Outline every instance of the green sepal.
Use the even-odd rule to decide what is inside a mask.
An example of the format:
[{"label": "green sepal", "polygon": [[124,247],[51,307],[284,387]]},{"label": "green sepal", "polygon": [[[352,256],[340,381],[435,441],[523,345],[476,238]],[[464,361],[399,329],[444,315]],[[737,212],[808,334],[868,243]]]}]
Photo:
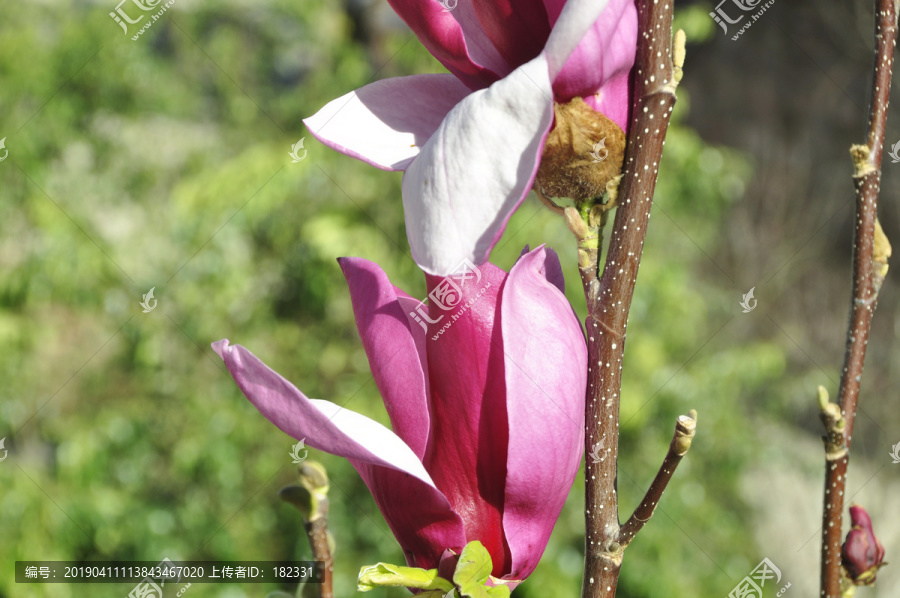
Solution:
[{"label": "green sepal", "polygon": [[426,590],[436,590],[440,592],[437,596],[441,596],[453,589],[454,585],[447,580],[439,577],[437,569],[426,570],[421,568],[405,567],[384,563],[377,564],[361,568],[358,580],[358,590],[362,592],[369,591],[377,587],[405,587]]},{"label": "green sepal", "polygon": [[508,598],[510,594],[509,587],[502,585],[491,587],[485,586],[493,569],[492,560],[489,553],[480,541],[473,541],[466,545],[460,555],[453,577],[453,581],[459,589],[459,595],[463,598]]},{"label": "green sepal", "polygon": [[510,594],[510,590],[508,586],[504,585],[500,585],[489,587],[485,585],[472,584],[464,589],[460,589],[460,596],[467,598],[509,598]]},{"label": "green sepal", "polygon": [[473,584],[482,585],[487,581],[493,569],[492,560],[489,553],[480,541],[472,541],[464,547],[459,557],[453,577],[453,581],[458,587],[463,588]]},{"label": "green sepal", "polygon": [[438,569],[425,570],[420,568],[404,567],[383,563],[365,567],[360,570],[358,581],[358,590],[364,592],[379,587],[404,587],[425,590],[415,598],[509,598],[511,590],[508,585],[500,583],[494,587],[487,586],[489,579],[497,580],[490,577],[493,567],[491,556],[481,542],[473,541],[465,546],[459,556],[451,582],[438,576]]}]

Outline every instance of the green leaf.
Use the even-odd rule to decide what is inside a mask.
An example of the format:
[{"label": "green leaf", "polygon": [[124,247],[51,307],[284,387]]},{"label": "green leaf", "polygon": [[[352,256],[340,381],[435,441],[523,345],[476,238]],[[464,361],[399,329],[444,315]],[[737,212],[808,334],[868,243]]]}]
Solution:
[{"label": "green leaf", "polygon": [[477,585],[473,584],[460,591],[460,596],[468,598],[509,598],[510,594],[510,590],[508,586],[502,585],[491,587],[484,585]]},{"label": "green leaf", "polygon": [[509,598],[511,592],[508,586],[503,584],[489,588],[487,594],[491,598]]},{"label": "green leaf", "polygon": [[460,596],[468,598],[487,598],[491,596],[500,596],[500,594],[490,594],[488,589],[485,585],[493,569],[492,560],[486,548],[478,541],[474,541],[467,544],[460,555],[453,577],[454,582],[460,590]]},{"label": "green leaf", "polygon": [[403,567],[385,563],[378,563],[371,566],[363,567],[360,571],[358,582],[358,590],[364,592],[381,586],[406,587],[427,590],[437,590],[444,593],[454,588],[448,580],[438,577],[437,569],[426,570],[419,568]]}]

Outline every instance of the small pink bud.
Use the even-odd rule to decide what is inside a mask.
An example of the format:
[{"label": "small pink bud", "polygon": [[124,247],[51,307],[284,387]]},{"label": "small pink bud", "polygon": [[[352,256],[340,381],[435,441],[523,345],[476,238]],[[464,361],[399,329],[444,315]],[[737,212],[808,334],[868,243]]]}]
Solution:
[{"label": "small pink bud", "polygon": [[879,542],[874,533],[871,520],[867,512],[861,506],[854,505],[849,508],[851,519],[851,529],[848,534],[842,549],[842,563],[848,578],[855,585],[870,585],[875,582],[878,569],[885,564],[884,560],[885,552],[883,545]]}]

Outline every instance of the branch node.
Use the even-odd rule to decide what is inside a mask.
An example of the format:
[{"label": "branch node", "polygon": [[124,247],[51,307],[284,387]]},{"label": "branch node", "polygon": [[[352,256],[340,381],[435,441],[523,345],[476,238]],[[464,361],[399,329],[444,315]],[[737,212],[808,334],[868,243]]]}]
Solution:
[{"label": "branch node", "polygon": [[857,179],[862,178],[871,173],[878,171],[870,160],[871,152],[869,147],[865,145],[853,144],[850,149],[851,158],[854,166],[854,171],[853,178]]},{"label": "branch node", "polygon": [[[601,241],[600,228],[585,220],[579,210],[572,206],[568,206],[564,209],[563,214],[569,229],[577,239],[578,255],[578,262],[579,268],[586,271],[582,274],[594,279],[592,274],[596,267],[595,263],[598,257]],[[593,219],[588,215],[588,221]]]},{"label": "branch node", "polygon": [[579,242],[580,247],[583,241],[591,237],[591,231],[589,226],[584,220],[576,208],[568,206],[562,211],[569,229],[574,235]]},{"label": "branch node", "polygon": [[826,431],[823,441],[825,446],[826,460],[833,461],[841,458],[847,455],[847,448],[845,443],[846,421],[838,404],[830,402],[828,392],[823,386],[818,386],[818,400],[821,413],[819,414]]}]

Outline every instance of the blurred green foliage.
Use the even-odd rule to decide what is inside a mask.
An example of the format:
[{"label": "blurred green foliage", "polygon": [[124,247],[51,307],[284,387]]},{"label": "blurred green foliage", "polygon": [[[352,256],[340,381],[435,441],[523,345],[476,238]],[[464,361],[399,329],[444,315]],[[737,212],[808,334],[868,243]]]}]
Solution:
[{"label": "blurred green foliage", "polygon": [[[296,480],[288,455],[294,441],[273,427],[242,397],[208,343],[226,337],[249,348],[312,397],[329,399],[388,423],[357,334],[337,257],[352,254],[376,261],[412,296],[424,296],[424,282],[408,254],[400,200],[400,174],[387,174],[326,149],[305,132],[300,121],[326,102],[377,78],[442,69],[407,31],[397,28],[367,41],[339,3],[325,1],[179,2],[136,42],[125,36],[108,15],[115,2],[6,3],[2,23],[0,131],[11,154],[0,167],[0,425],[11,456],[0,468],[0,596],[124,596],[129,587],[68,585],[15,586],[10,563],[26,559],[303,559],[310,553],[297,512],[276,498],[278,489]],[[677,415],[695,407],[700,413],[698,437],[652,522],[628,551],[620,586],[621,596],[664,598],[709,594],[707,588],[727,589],[758,560],[736,480],[751,458],[753,439],[741,417],[741,396],[759,395],[785,372],[782,350],[765,342],[721,347],[708,359],[691,361],[693,354],[736,312],[735,297],[702,275],[712,264],[699,248],[713,246],[718,224],[751,175],[747,161],[732,152],[706,145],[678,120],[690,107],[682,93],[670,135],[629,329],[622,407],[621,497],[623,514],[633,507],[657,470]],[[331,528],[337,541],[336,596],[352,595],[359,566],[381,561],[402,563],[402,555],[359,477],[345,461],[311,451],[328,469],[332,484]],[[515,594],[527,598],[578,595],[583,537],[582,482],[578,479],[539,569]],[[569,283],[567,293],[580,317],[586,315],[571,240],[561,220],[530,198],[513,218],[492,259],[508,270],[525,244],[548,243],[560,253]],[[188,596],[263,596],[275,586],[194,585]],[[305,135],[307,160],[292,164],[287,149]],[[145,315],[137,303],[152,286],[159,306]],[[406,590],[374,591],[371,596],[407,596]]]}]

